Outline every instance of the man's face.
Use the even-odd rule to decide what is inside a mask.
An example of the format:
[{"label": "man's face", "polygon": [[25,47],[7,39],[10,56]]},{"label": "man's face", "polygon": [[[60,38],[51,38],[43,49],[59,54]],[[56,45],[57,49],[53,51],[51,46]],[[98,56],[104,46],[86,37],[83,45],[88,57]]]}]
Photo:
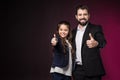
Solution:
[{"label": "man's face", "polygon": [[79,23],[79,24],[83,26],[87,24],[88,21],[90,16],[87,10],[85,9],[78,9],[77,14],[75,16]]}]

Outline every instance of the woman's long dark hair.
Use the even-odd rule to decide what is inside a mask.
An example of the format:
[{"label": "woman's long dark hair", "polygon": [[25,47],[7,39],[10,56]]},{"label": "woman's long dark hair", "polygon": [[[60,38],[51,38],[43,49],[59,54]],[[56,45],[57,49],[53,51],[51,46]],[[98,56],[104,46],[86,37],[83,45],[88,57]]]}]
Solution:
[{"label": "woman's long dark hair", "polygon": [[[58,32],[61,25],[63,24],[67,26],[69,30],[68,34],[66,38],[72,46],[72,41],[71,43],[72,38],[71,27],[70,23],[66,21],[62,21],[58,23],[57,28],[57,35],[59,35]],[[61,38],[60,36],[62,44],[64,51],[65,54],[66,52],[65,48],[66,49],[65,47],[68,46],[68,45],[65,40],[65,38]]]}]

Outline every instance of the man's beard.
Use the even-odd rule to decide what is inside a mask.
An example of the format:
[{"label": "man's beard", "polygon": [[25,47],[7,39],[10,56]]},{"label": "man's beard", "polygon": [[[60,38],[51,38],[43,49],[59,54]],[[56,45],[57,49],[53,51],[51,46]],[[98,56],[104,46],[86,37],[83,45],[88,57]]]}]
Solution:
[{"label": "man's beard", "polygon": [[[81,26],[85,26],[88,22],[88,20],[84,18],[80,19],[78,21]],[[82,22],[80,21],[85,20]]]},{"label": "man's beard", "polygon": [[81,23],[79,20],[79,24],[83,26],[85,26],[88,22],[89,21],[83,22]]}]

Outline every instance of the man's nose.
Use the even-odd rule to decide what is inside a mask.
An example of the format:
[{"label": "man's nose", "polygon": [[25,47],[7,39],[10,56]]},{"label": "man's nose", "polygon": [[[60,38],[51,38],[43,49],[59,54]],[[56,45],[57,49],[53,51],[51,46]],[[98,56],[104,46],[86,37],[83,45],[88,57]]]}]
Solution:
[{"label": "man's nose", "polygon": [[82,15],[81,14],[81,18],[84,18],[86,16]]}]

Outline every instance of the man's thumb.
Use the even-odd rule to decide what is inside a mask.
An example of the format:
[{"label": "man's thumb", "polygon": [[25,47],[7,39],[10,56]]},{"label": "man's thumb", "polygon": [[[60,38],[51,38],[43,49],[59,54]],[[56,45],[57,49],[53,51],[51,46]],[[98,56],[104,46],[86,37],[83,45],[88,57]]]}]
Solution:
[{"label": "man's thumb", "polygon": [[94,40],[94,39],[91,33],[89,33],[90,40]]}]

